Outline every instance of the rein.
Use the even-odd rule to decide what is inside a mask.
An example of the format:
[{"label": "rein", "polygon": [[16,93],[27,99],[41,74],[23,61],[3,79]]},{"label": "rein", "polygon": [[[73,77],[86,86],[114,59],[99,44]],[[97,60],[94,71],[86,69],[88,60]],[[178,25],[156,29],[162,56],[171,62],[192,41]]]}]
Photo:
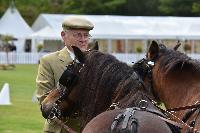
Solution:
[{"label": "rein", "polygon": [[173,112],[174,111],[179,111],[189,109],[195,109],[200,108],[200,102],[197,101],[195,104],[191,105],[184,106],[172,108],[171,109],[167,109],[167,111]]},{"label": "rein", "polygon": [[194,118],[190,123],[189,125],[194,128],[198,117],[200,114],[200,103],[197,101],[195,104],[181,107],[173,108],[167,110],[167,111],[174,112],[183,110],[192,109],[185,113],[185,114],[182,119],[184,121],[182,122],[186,122],[196,111],[198,111],[196,117],[194,117]]},{"label": "rein", "polygon": [[169,119],[165,118],[163,120],[169,123],[178,127],[182,129],[188,129],[189,131],[189,133],[194,133],[198,130],[193,128],[195,127],[192,127],[176,116],[169,111],[167,110],[165,110],[159,107],[157,102],[153,100],[146,96],[151,102],[154,106],[155,106],[163,113],[168,116],[169,116],[169,115],[173,117],[173,119],[175,119],[179,121],[180,122],[176,122],[172,120],[171,121],[169,117]]}]

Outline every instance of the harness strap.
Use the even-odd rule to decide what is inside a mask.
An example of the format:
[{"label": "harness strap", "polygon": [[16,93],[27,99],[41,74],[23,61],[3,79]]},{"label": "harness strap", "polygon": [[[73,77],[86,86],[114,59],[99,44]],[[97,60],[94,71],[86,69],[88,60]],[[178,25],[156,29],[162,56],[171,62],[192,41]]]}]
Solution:
[{"label": "harness strap", "polygon": [[[126,110],[125,111],[118,114],[115,118],[111,126],[111,133],[115,133],[117,129],[116,128],[119,123],[122,122],[120,130],[121,132],[121,130],[126,131],[126,130],[128,126],[128,125],[130,126],[129,129],[129,130],[136,131],[137,131],[137,120],[134,118],[131,117],[135,114],[134,113],[140,108],[136,109],[135,107],[131,108],[126,108]],[[131,125],[128,124],[129,123],[131,123]]]},{"label": "harness strap", "polygon": [[126,129],[127,125],[128,125],[129,119],[135,112],[136,111],[132,108],[127,108],[125,113],[124,114],[125,117],[123,122],[122,125],[122,129]]},{"label": "harness strap", "polygon": [[199,108],[200,107],[200,103],[198,101],[198,103],[191,105],[179,107],[168,109],[166,110],[169,111],[179,111],[189,109]]},{"label": "harness strap", "polygon": [[182,126],[181,124],[166,118],[159,116],[158,117],[166,122],[176,126],[180,128],[183,128],[183,124]]},{"label": "harness strap", "polygon": [[178,120],[180,122],[175,122],[180,124],[185,128],[191,130],[196,130],[190,126],[186,123],[173,114],[169,111],[163,109],[159,107],[155,101],[146,96],[151,102],[154,106],[155,106],[163,113],[167,115],[171,115],[174,119]]},{"label": "harness strap", "polygon": [[187,112],[186,113],[183,117],[182,119],[184,123],[185,122],[186,122],[197,109],[194,109],[190,110]]}]

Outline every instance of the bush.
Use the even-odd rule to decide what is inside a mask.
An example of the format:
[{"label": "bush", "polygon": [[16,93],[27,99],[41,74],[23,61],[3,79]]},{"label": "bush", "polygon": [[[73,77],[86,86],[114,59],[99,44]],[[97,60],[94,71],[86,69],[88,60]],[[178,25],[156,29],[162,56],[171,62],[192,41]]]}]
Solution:
[{"label": "bush", "polygon": [[136,52],[138,53],[142,53],[143,51],[142,47],[136,47]]},{"label": "bush", "polygon": [[44,45],[42,44],[38,44],[37,47],[37,52],[39,52],[43,49]]}]

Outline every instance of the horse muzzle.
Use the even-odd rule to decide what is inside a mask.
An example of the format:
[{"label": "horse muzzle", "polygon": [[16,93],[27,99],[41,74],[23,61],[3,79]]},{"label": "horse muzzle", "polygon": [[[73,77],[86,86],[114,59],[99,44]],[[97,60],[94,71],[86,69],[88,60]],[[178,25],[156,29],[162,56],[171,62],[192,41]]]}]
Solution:
[{"label": "horse muzzle", "polygon": [[54,108],[56,107],[52,104],[41,104],[40,111],[41,109],[42,115],[45,119],[49,119],[49,118],[52,114],[51,115],[53,108]]}]

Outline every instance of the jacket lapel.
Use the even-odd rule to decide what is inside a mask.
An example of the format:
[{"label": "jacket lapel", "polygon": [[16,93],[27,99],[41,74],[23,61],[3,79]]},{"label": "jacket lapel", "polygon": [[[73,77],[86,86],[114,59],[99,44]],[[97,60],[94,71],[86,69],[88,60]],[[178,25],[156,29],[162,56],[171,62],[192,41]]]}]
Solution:
[{"label": "jacket lapel", "polygon": [[72,60],[68,52],[66,47],[63,48],[63,49],[59,51],[58,56],[59,60],[66,66],[67,65],[71,62],[72,62]]}]

